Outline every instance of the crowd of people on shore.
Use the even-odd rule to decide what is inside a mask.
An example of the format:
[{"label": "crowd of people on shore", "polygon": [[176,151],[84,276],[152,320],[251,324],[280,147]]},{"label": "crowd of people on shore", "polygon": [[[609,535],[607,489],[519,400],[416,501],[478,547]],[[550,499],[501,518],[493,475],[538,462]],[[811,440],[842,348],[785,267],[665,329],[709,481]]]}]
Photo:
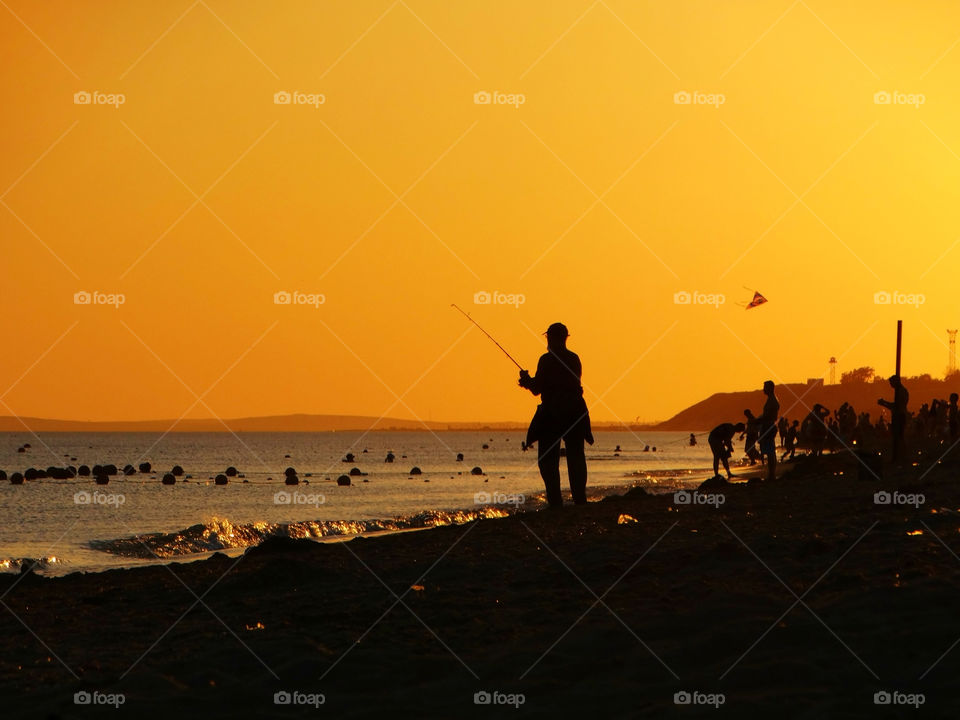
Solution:
[{"label": "crowd of people on shore", "polygon": [[[729,458],[735,455],[734,440],[743,442],[742,465],[773,464],[767,475],[771,477],[778,459],[775,451],[771,453],[771,445],[777,443],[781,452],[779,462],[795,460],[798,449],[818,458],[824,451],[857,450],[876,453],[889,447],[892,462],[902,460],[905,444],[952,443],[960,439],[960,410],[958,393],[952,393],[947,400],[938,398],[923,404],[915,413],[908,410],[909,394],[898,376],[894,375],[888,381],[894,392],[893,400],[878,399],[878,404],[888,412],[878,411],[873,418],[870,412],[856,409],[846,401],[833,411],[818,402],[801,418],[790,418],[786,415],[770,418],[770,392],[762,414],[758,418],[751,409],[744,409],[744,422],[722,423],[709,432],[709,441],[714,457],[714,473],[719,475],[719,465],[723,465],[728,477],[733,476],[729,469]],[[772,385],[768,380],[764,387],[765,394]]]}]

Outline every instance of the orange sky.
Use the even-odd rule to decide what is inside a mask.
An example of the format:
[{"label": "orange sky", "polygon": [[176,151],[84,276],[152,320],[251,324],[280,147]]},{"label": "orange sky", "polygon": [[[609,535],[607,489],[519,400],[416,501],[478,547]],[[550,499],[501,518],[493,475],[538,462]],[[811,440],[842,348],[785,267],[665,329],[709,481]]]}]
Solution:
[{"label": "orange sky", "polygon": [[[905,374],[943,373],[947,358],[945,328],[960,325],[957,297],[960,226],[960,6],[952,2],[730,2],[354,0],[339,2],[86,2],[7,0],[0,4],[0,234],[3,244],[4,353],[0,354],[0,413],[83,419],[242,416],[297,412],[380,415],[443,420],[525,419],[534,401],[515,386],[515,368],[449,305],[458,302],[532,369],[543,346],[539,333],[557,319],[569,325],[595,420],[662,419],[712,392],[825,375],[830,354],[840,357],[840,371],[868,363],[890,373],[895,319],[905,319]],[[677,291],[725,295],[722,306],[675,304]],[[74,304],[76,292],[123,294],[123,305]],[[277,291],[324,296],[320,306],[274,304]],[[473,304],[481,291],[523,295],[522,305]],[[922,305],[877,305],[875,292],[921,295]],[[122,96],[122,105],[74,104],[79,91]],[[324,97],[323,104],[274,104],[280,90]],[[748,313],[734,304],[751,296],[744,286],[760,289],[771,302]],[[481,90],[523,96],[513,104],[475,104]],[[674,102],[684,90],[699,99],[716,104]],[[889,105],[874,101],[881,91],[894,93]]]}]

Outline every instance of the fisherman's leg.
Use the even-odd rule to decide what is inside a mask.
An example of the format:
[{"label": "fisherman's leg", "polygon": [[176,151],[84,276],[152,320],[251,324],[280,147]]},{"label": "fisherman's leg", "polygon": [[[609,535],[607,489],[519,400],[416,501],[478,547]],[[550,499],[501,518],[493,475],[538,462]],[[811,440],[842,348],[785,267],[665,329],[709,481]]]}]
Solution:
[{"label": "fisherman's leg", "polygon": [[[714,450],[713,457],[713,464],[714,476],[719,475],[720,455]],[[723,463],[726,470],[726,460],[724,459]]]},{"label": "fisherman's leg", "polygon": [[561,480],[559,466],[561,438],[545,437],[540,439],[538,446],[538,462],[539,470],[545,486],[547,501],[551,507],[562,507],[563,502],[560,487]]},{"label": "fisherman's leg", "polygon": [[587,479],[587,469],[585,457],[584,438],[580,436],[565,439],[568,476],[574,504],[583,504],[587,503],[585,491]]}]

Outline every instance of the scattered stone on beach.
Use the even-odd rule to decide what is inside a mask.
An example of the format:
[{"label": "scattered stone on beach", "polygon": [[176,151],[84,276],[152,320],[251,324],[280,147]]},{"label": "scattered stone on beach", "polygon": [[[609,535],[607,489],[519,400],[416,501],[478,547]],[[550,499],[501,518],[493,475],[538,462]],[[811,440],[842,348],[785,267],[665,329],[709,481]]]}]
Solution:
[{"label": "scattered stone on beach", "polygon": [[24,481],[24,476],[18,472],[14,472],[10,477],[10,483],[14,485],[22,485]]},{"label": "scattered stone on beach", "polygon": [[729,489],[730,484],[722,475],[716,475],[706,480],[698,487],[698,491],[704,492]]},{"label": "scattered stone on beach", "polygon": [[98,485],[107,485],[109,482],[109,476],[105,474],[96,475],[95,482]]},{"label": "scattered stone on beach", "polygon": [[418,466],[414,466],[409,472],[409,475],[413,476],[416,475],[421,475],[422,471]]},{"label": "scattered stone on beach", "polygon": [[0,470],[0,481],[4,481],[7,480],[7,474],[4,470]]},{"label": "scattered stone on beach", "polygon": [[131,476],[136,474],[136,469],[130,464],[126,464],[123,469],[124,476]]},{"label": "scattered stone on beach", "polygon": [[163,475],[162,481],[161,481],[163,485],[173,485],[177,482],[175,476],[171,473],[167,473]]},{"label": "scattered stone on beach", "polygon": [[24,447],[19,447],[17,450],[18,453],[25,453],[26,451]]},{"label": "scattered stone on beach", "polygon": [[27,481],[31,481],[38,478],[38,472],[35,468],[27,468],[24,472],[24,476]]},{"label": "scattered stone on beach", "polygon": [[489,445],[487,444],[483,444],[482,447],[483,450],[485,450],[489,449]]},{"label": "scattered stone on beach", "polygon": [[226,469],[225,474],[228,477],[236,477],[238,474],[238,470],[233,466],[231,466]]},{"label": "scattered stone on beach", "polygon": [[149,462],[140,463],[138,468],[140,472],[146,474],[151,472],[152,467]]},{"label": "scattered stone on beach", "polygon": [[89,466],[85,465],[80,465],[78,469],[78,475],[86,477],[91,475],[91,470]]},{"label": "scattered stone on beach", "polygon": [[227,475],[220,473],[215,478],[215,485],[228,485],[228,479]]},{"label": "scattered stone on beach", "polygon": [[172,468],[171,473],[176,477],[181,477],[184,473],[183,469],[180,465],[176,465]]},{"label": "scattered stone on beach", "polygon": [[478,475],[483,475],[482,467],[476,466],[471,469],[471,475],[480,476]]},{"label": "scattered stone on beach", "polygon": [[358,467],[354,467],[350,470],[349,474],[350,476],[357,477],[363,476],[364,474]]},{"label": "scattered stone on beach", "polygon": [[337,480],[337,486],[351,486],[351,481],[350,476],[346,475],[340,475]]}]

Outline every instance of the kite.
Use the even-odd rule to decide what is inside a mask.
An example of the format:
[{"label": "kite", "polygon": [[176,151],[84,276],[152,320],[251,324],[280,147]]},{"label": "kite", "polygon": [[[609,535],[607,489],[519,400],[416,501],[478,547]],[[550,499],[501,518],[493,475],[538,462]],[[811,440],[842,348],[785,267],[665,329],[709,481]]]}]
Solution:
[{"label": "kite", "polygon": [[[746,310],[760,306],[768,301],[762,294],[755,290],[754,290],[753,298],[747,303],[740,303]],[[749,290],[751,288],[745,288]]]}]

